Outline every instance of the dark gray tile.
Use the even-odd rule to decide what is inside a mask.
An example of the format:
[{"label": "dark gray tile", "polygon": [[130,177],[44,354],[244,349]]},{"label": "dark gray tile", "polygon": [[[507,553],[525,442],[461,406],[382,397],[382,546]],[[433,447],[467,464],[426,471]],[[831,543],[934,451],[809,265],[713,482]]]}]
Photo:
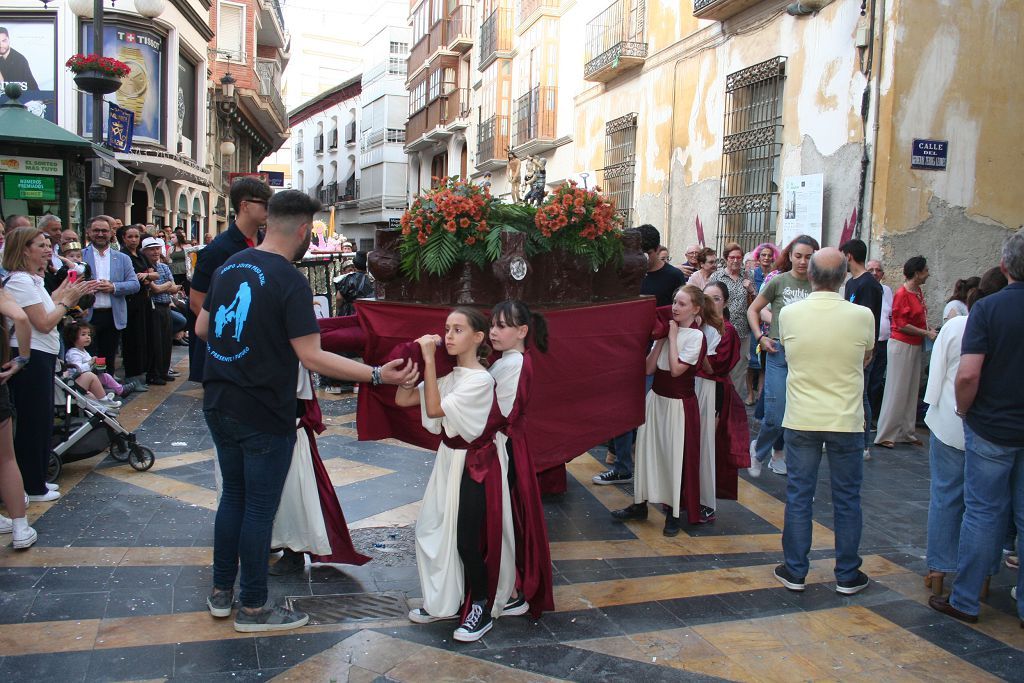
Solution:
[{"label": "dark gray tile", "polygon": [[287,635],[281,635],[270,637],[256,637],[256,647],[261,669],[292,667],[313,656],[333,646],[351,635],[351,631],[337,633],[322,633]]},{"label": "dark gray tile", "polygon": [[684,623],[660,603],[656,602],[641,603],[611,606],[601,608],[602,613],[627,634],[683,627]]},{"label": "dark gray tile", "polygon": [[38,593],[36,589],[24,589],[10,592],[0,591],[0,624],[8,624],[19,623],[25,620],[30,608]]},{"label": "dark gray tile", "polygon": [[68,592],[74,593],[102,591],[107,589],[113,573],[113,568],[107,567],[60,567],[49,569],[36,585],[41,592],[46,593]]},{"label": "dark gray tile", "polygon": [[595,609],[563,612],[554,612],[544,615],[544,624],[552,633],[557,640],[561,642],[611,636],[625,635],[623,629],[615,622],[599,610]]},{"label": "dark gray tile", "polygon": [[13,681],[87,681],[87,675],[93,653],[89,651],[82,652],[65,652],[42,655],[35,654],[18,656],[6,656],[0,669],[0,680]]},{"label": "dark gray tile", "polygon": [[1003,647],[978,653],[963,655],[962,659],[985,671],[1006,681],[1017,682],[1024,681],[1024,651],[1009,647]]},{"label": "dark gray tile", "polygon": [[718,596],[728,607],[742,617],[758,617],[776,615],[800,610],[797,599],[793,593],[784,588],[775,588],[722,594]]},{"label": "dark gray tile", "polygon": [[134,588],[110,590],[105,616],[107,618],[114,618],[159,615],[172,613],[173,597],[173,588],[169,587],[162,588]]},{"label": "dark gray tile", "polygon": [[71,593],[67,592],[51,593],[44,590],[38,594],[25,619],[30,622],[47,621],[102,619],[105,612],[108,595],[107,591],[93,592]]},{"label": "dark gray tile", "polygon": [[519,647],[546,643],[553,644],[557,642],[553,635],[544,623],[546,616],[539,620],[535,620],[528,615],[515,617],[503,617],[496,620],[492,629],[484,636],[484,642],[488,648],[498,648]]},{"label": "dark gray tile", "polygon": [[120,590],[139,588],[158,588],[173,586],[181,570],[180,566],[145,566],[139,567],[123,566],[115,569],[110,582],[110,588]]},{"label": "dark gray tile", "polygon": [[663,601],[659,603],[674,616],[687,625],[693,625],[738,619],[739,615],[715,595],[700,596]]},{"label": "dark gray tile", "polygon": [[616,657],[595,652],[576,669],[568,673],[567,678],[572,681],[578,681],[582,683],[619,683],[623,681],[655,681],[667,683],[705,681],[709,682],[727,680],[666,667]]},{"label": "dark gray tile", "polygon": [[464,654],[470,652],[487,650],[487,646],[483,639],[474,643],[461,643],[453,640],[452,635],[458,624],[454,619],[422,625],[414,625],[374,630],[389,636],[449,651],[456,651]]},{"label": "dark gray tile", "polygon": [[[210,674],[220,672],[232,672],[259,669],[255,639],[247,638],[219,641],[187,643],[175,645],[174,662],[175,676],[182,675]],[[230,620],[223,620],[226,634],[232,631]]]},{"label": "dark gray tile", "polygon": [[943,621],[932,625],[910,628],[909,631],[959,657],[991,650],[999,649],[1005,646],[1003,643],[947,616]]},{"label": "dark gray tile", "polygon": [[480,650],[469,653],[474,657],[512,668],[565,680],[581,667],[594,653],[566,645],[556,644],[540,645]]},{"label": "dark gray tile", "polygon": [[174,670],[174,645],[155,645],[147,647],[95,650],[86,677],[86,681],[119,681],[170,678]]},{"label": "dark gray tile", "polygon": [[0,569],[0,593],[6,593],[34,588],[47,571],[46,567],[35,567],[17,568],[5,567]]}]

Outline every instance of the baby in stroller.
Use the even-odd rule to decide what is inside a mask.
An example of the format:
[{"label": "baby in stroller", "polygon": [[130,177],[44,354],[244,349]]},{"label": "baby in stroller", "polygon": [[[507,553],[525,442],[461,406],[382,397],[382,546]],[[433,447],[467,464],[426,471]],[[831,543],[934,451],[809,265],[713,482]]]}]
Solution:
[{"label": "baby in stroller", "polygon": [[92,328],[88,323],[80,321],[67,323],[63,332],[66,351],[65,362],[67,369],[75,373],[74,382],[105,408],[118,409],[122,404],[115,397],[125,397],[135,389],[135,384],[132,380],[122,385],[116,381],[114,377],[105,372],[94,372],[96,358],[90,355],[86,349],[92,342]]}]

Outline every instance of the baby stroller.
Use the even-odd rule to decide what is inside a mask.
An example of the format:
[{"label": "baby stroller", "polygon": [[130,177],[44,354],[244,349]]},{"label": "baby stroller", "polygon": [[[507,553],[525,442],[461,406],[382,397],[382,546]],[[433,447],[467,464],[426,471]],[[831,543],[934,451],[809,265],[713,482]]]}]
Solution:
[{"label": "baby stroller", "polygon": [[136,471],[145,471],[151,468],[156,460],[152,450],[138,443],[135,435],[127,430],[118,422],[116,411],[102,405],[74,381],[78,373],[74,368],[55,374],[55,420],[51,451],[47,472],[47,481],[54,484],[59,477],[64,464],[90,458],[108,449],[114,459],[123,462],[127,461]]}]

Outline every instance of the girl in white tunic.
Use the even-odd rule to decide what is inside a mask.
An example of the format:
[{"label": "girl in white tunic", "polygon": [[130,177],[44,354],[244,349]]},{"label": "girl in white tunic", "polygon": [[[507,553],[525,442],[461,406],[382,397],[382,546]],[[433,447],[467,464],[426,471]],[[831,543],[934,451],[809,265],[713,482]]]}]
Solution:
[{"label": "girl in white tunic", "polygon": [[663,532],[667,537],[679,534],[679,514],[684,507],[691,525],[699,521],[700,418],[694,390],[695,370],[704,356],[704,335],[694,324],[703,306],[704,296],[699,288],[688,285],[675,290],[672,305],[672,317],[667,338],[658,340],[647,357],[647,373],[656,375],[652,391],[647,393],[645,422],[638,430],[634,479],[634,504],[612,517],[630,519],[647,519],[646,502],[670,505]]},{"label": "girl in white tunic", "polygon": [[700,314],[702,323],[701,328],[706,340],[706,357],[702,362],[695,380],[695,389],[700,415],[700,523],[714,522],[717,505],[716,492],[716,382],[708,376],[713,373],[710,361],[715,354],[722,339],[723,316],[710,303],[710,297],[705,296],[705,303]]},{"label": "girl in white tunic", "polygon": [[[421,623],[457,618],[463,605],[468,581],[471,601],[466,607],[462,623],[452,636],[458,641],[476,641],[493,626],[492,611],[486,609],[488,596],[486,567],[479,551],[467,553],[467,544],[459,542],[460,528],[459,508],[462,495],[482,495],[467,474],[467,452],[474,452],[483,438],[492,446],[494,432],[499,424],[495,418],[494,381],[482,362],[491,352],[485,342],[490,322],[475,309],[457,308],[447,317],[443,342],[448,354],[457,358],[457,364],[451,373],[440,378],[436,376],[435,351],[442,342],[441,336],[428,334],[416,340],[423,352],[423,382],[400,385],[395,398],[397,406],[421,406],[422,424],[429,431],[442,437],[432,473],[428,482],[416,528],[417,565],[424,601],[422,607],[409,612],[410,621]],[[500,613],[513,589],[515,581],[514,562],[508,562],[512,569],[495,597],[496,611]]]}]

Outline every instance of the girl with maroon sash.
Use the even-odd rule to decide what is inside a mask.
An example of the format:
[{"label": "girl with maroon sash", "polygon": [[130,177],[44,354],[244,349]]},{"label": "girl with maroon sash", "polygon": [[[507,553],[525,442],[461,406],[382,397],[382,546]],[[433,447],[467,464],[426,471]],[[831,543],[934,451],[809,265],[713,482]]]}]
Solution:
[{"label": "girl with maroon sash", "polygon": [[634,476],[634,504],[622,510],[612,511],[613,519],[647,519],[647,502],[669,505],[663,535],[672,536],[679,534],[679,513],[684,508],[690,525],[700,522],[700,491],[699,478],[700,456],[700,416],[694,385],[697,369],[706,353],[705,337],[695,322],[704,304],[703,291],[689,284],[674,292],[667,338],[657,340],[647,357],[647,374],[654,374],[653,389],[647,394],[645,423],[638,430]]},{"label": "girl with maroon sash", "polygon": [[508,464],[508,477],[515,534],[515,554],[518,594],[506,604],[503,615],[517,615],[529,612],[537,619],[543,611],[553,610],[552,571],[547,531],[537,478],[526,440],[526,411],[531,389],[533,370],[531,356],[535,349],[541,352],[547,351],[547,325],[543,316],[531,312],[524,302],[508,300],[496,305],[491,312],[490,342],[493,349],[502,355],[489,369],[495,379],[498,408],[508,422],[495,436],[500,459]]},{"label": "girl with maroon sash", "polygon": [[448,354],[458,359],[451,373],[438,378],[435,352],[443,339],[430,333],[417,339],[423,355],[423,382],[400,385],[394,401],[399,407],[421,406],[422,427],[442,438],[425,492],[416,528],[417,563],[424,605],[409,612],[409,619],[417,624],[461,617],[461,623],[452,636],[461,642],[475,642],[493,627],[493,618],[502,614],[515,587],[514,535],[506,472],[494,444],[495,434],[504,422],[495,399],[495,382],[482,363],[491,353],[485,341],[490,326],[486,318],[476,309],[460,307],[451,311],[445,324],[444,346]]},{"label": "girl with maroon sash", "polygon": [[731,380],[730,371],[740,357],[740,337],[730,322],[727,306],[729,299],[728,290],[723,283],[715,282],[705,287],[705,297],[709,307],[714,308],[723,320],[721,337],[714,356],[708,355],[710,373],[699,373],[716,383],[715,409],[717,416],[714,432],[715,448],[715,494],[717,498],[736,500],[738,496],[738,470],[748,468],[750,464],[749,444],[750,436],[748,418],[742,401]]}]

